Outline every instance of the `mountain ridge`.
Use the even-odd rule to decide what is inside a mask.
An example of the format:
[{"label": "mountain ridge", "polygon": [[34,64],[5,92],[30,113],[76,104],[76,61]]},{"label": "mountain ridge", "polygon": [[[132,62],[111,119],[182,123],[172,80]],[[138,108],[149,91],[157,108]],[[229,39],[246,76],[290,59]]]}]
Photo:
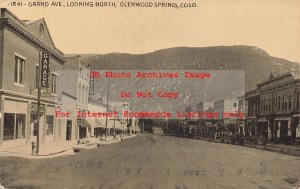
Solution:
[{"label": "mountain ridge", "polygon": [[287,71],[291,69],[299,70],[299,63],[295,62],[292,62],[282,58],[272,57],[264,50],[255,46],[237,45],[232,46],[222,46],[200,47],[178,47],[156,50],[152,52],[141,54],[119,53],[97,54],[92,54],[91,56],[85,55],[83,61],[89,63],[94,70],[178,70],[182,69],[187,70],[245,70],[246,86],[246,91],[255,88],[256,83],[268,79],[271,70],[276,75],[281,73],[283,71]]}]

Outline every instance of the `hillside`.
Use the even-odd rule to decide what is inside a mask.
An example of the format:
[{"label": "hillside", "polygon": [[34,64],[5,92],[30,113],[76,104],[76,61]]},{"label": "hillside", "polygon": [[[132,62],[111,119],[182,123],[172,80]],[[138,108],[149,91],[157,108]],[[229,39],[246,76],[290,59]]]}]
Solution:
[{"label": "hillside", "polygon": [[[149,100],[133,98],[127,99],[133,106],[144,110],[148,108],[157,110],[166,108],[177,109],[182,109],[190,105],[195,105],[201,101],[212,101],[239,96],[248,90],[255,88],[256,83],[268,79],[271,71],[275,74],[287,71],[291,69],[299,70],[299,64],[282,59],[273,57],[263,50],[256,47],[246,46],[219,46],[217,47],[191,48],[185,47],[179,47],[160,50],[145,54],[134,54],[116,53],[101,55],[94,55],[87,58],[84,61],[90,64],[93,70],[189,70],[212,70],[218,77],[203,82],[188,80],[183,80],[174,82],[169,79],[159,80],[145,80],[141,81],[135,80],[131,81],[122,79],[111,85],[110,90],[110,101],[123,101],[119,98],[121,90],[130,91],[132,94],[137,91],[148,91],[152,88],[155,91],[160,90],[179,91],[181,96],[180,101],[172,100],[171,106],[169,101]],[[106,97],[107,87],[106,81],[100,79],[95,81],[95,93],[105,101]],[[244,70],[245,78],[238,71],[232,72],[228,72],[228,70]]]},{"label": "hillside", "polygon": [[183,47],[179,47],[160,50],[145,54],[134,54],[116,53],[101,55],[96,55],[86,58],[86,60],[94,69],[105,70],[158,70],[162,69],[169,70],[178,70],[182,69],[187,70],[245,70],[246,80],[246,89],[248,90],[254,88],[257,82],[267,79],[271,70],[275,74],[292,69],[299,70],[299,64],[294,62],[270,56],[268,53],[263,50],[256,47],[248,46],[217,46],[215,47],[201,47],[197,48]]}]

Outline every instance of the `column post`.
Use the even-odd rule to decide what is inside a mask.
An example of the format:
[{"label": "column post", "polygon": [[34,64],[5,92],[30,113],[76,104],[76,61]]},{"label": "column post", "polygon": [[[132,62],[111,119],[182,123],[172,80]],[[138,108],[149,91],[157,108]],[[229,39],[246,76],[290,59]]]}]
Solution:
[{"label": "column post", "polygon": [[27,145],[29,141],[30,143],[31,135],[31,104],[32,106],[31,102],[28,102],[27,105],[27,114],[26,127],[25,129],[26,133],[26,137],[25,135],[26,139],[26,145]]},{"label": "column post", "polygon": [[0,117],[1,115],[0,120],[0,146],[1,148],[3,144],[4,130],[4,104],[5,98],[3,97],[1,97],[0,106]]}]

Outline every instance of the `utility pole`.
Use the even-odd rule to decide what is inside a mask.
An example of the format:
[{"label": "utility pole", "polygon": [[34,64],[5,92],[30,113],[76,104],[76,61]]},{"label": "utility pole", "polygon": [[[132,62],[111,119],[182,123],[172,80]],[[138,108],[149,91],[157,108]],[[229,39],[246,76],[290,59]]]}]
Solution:
[{"label": "utility pole", "polygon": [[41,90],[40,76],[41,62],[41,52],[39,52],[39,67],[38,76],[39,80],[38,78],[38,83],[36,84],[37,86],[38,91],[37,102],[37,115],[36,113],[37,117],[37,138],[36,151],[36,155],[40,154],[39,153],[40,145],[40,123],[39,125],[40,119],[40,106]]},{"label": "utility pole", "polygon": [[109,108],[108,109],[109,103],[109,96],[110,84],[110,80],[108,77],[107,91],[107,95],[106,110],[106,124],[105,122],[106,125],[105,138],[107,138],[108,126],[108,115],[107,115]]},{"label": "utility pole", "polygon": [[[36,155],[40,154],[39,153],[40,147],[40,118],[41,94],[41,89],[42,87],[47,89],[48,91],[49,83],[49,74],[50,62],[49,53],[47,52],[42,51],[42,55],[40,50],[39,55],[39,68],[38,80],[39,80],[37,84],[38,93],[37,102],[37,138],[36,151]],[[40,76],[44,75],[43,76],[43,77]]]},{"label": "utility pole", "polygon": [[[115,122],[116,118],[114,118],[114,138],[116,133],[115,132]],[[114,107],[114,112],[116,112],[116,104]]]}]

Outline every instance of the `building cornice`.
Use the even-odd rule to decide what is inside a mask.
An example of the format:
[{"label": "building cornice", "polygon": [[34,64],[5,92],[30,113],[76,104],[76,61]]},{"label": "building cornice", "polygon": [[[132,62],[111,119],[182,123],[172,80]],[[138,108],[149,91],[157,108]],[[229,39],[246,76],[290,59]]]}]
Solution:
[{"label": "building cornice", "polygon": [[29,40],[42,49],[51,53],[52,56],[57,59],[61,62],[65,62],[63,55],[57,52],[51,48],[47,46],[42,42],[35,37],[29,32],[27,31],[21,26],[13,21],[12,19],[8,18],[0,18],[1,25],[2,27],[6,26],[17,32],[27,39]]},{"label": "building cornice", "polygon": [[[37,96],[28,95],[15,92],[6,90],[0,90],[0,95],[4,96],[6,98],[19,99],[20,101],[24,101],[29,102],[27,101],[36,102],[37,100]],[[42,97],[41,100],[41,102],[46,103],[58,105],[61,105],[61,102]]]}]

